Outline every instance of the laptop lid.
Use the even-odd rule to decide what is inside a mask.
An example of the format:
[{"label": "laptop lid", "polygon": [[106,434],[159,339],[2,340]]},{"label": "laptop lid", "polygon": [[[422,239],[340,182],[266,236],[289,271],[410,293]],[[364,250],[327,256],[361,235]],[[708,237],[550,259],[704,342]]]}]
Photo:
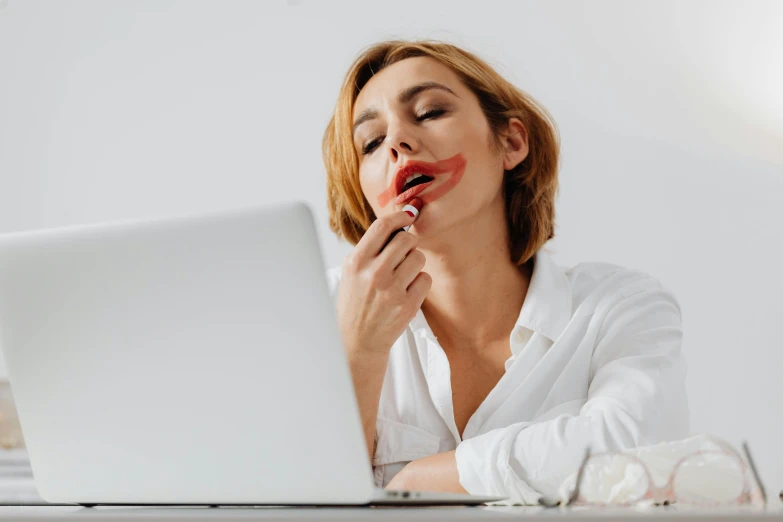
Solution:
[{"label": "laptop lid", "polygon": [[39,493],[49,502],[141,504],[347,504],[367,502],[372,497],[373,483],[358,411],[312,215],[306,203],[293,203],[165,219],[102,224],[0,235],[0,342]]}]

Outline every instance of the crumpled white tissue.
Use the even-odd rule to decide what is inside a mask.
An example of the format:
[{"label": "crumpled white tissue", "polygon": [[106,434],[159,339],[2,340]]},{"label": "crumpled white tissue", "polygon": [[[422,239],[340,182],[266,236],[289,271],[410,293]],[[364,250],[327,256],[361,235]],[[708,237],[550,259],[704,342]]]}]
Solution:
[{"label": "crumpled white tissue", "polygon": [[[634,456],[643,462],[647,467],[655,485],[665,484],[669,478],[674,467],[682,458],[699,451],[734,451],[724,440],[705,434],[701,434],[677,441],[665,442],[647,446],[639,447],[617,452]],[[640,466],[629,466],[626,473],[621,476],[614,475],[604,476],[603,480],[611,479],[612,483],[599,484],[601,487],[618,493],[611,499],[615,502],[623,502],[622,492],[633,488],[626,487],[641,479],[646,481],[646,477],[640,477]],[[570,495],[575,486],[578,469],[574,469],[573,473],[566,477],[560,485],[558,496],[563,506],[567,502]],[[505,500],[494,502],[490,504],[499,506],[526,505],[524,500],[510,498]],[[582,487],[590,486],[589,482],[600,478],[584,475],[582,479]]]}]

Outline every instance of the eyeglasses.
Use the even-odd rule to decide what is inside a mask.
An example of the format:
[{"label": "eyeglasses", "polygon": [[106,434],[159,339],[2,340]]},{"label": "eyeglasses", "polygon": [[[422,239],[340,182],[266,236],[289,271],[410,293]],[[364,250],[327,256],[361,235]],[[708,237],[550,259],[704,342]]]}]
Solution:
[{"label": "eyeglasses", "polygon": [[722,507],[746,504],[757,504],[766,505],[766,494],[746,441],[742,445],[746,461],[729,444],[717,440],[720,449],[693,452],[680,459],[671,470],[666,485],[655,486],[648,466],[636,456],[620,453],[591,454],[589,447],[577,473],[575,486],[568,500],[567,505],[620,506],[631,506],[643,502],[666,505],[673,502],[712,507]]}]

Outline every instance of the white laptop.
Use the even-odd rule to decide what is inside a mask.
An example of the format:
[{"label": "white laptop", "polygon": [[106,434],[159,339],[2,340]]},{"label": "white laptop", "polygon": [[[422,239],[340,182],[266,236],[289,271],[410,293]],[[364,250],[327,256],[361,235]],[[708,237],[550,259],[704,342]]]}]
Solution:
[{"label": "white laptop", "polygon": [[0,342],[39,494],[48,502],[90,505],[348,505],[405,503],[434,504],[479,504],[500,498],[416,492],[394,492],[375,488],[347,363],[343,349],[312,214],[306,203],[290,203],[174,218],[71,227],[0,235]]}]

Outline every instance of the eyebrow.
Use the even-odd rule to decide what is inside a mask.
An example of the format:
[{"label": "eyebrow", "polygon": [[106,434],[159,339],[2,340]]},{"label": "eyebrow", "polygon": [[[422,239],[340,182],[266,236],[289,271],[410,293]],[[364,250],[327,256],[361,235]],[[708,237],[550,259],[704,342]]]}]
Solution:
[{"label": "eyebrow", "polygon": [[[399,103],[404,104],[410,101],[419,94],[425,91],[433,89],[437,89],[445,91],[459,98],[454,91],[445,85],[432,81],[428,81],[407,88],[401,91],[398,96]],[[355,134],[356,129],[363,123],[372,119],[378,118],[379,114],[378,110],[374,107],[370,107],[361,112],[357,119],[353,124],[352,133]]]}]

